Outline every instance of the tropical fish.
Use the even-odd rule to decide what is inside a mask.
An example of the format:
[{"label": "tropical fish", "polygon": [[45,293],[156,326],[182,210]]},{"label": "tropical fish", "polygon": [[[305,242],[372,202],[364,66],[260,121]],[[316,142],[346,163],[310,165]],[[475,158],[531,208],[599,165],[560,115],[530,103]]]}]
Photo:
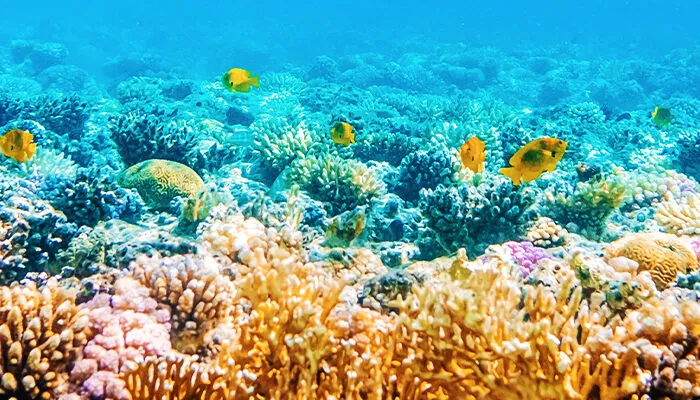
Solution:
[{"label": "tropical fish", "polygon": [[331,138],[335,143],[340,144],[347,147],[351,144],[355,143],[355,137],[354,130],[353,126],[345,122],[338,122],[330,129]]},{"label": "tropical fish", "polygon": [[228,90],[236,92],[249,92],[250,86],[259,87],[259,76],[252,76],[251,72],[240,68],[233,68],[224,74],[221,79],[222,83]]},{"label": "tropical fish", "polygon": [[511,179],[514,185],[519,185],[521,181],[530,182],[536,179],[545,172],[553,172],[563,157],[568,144],[567,142],[559,139],[549,137],[539,138],[528,143],[515,153],[509,160],[511,167],[502,168],[499,172]]},{"label": "tropical fish", "polygon": [[16,129],[8,131],[0,137],[0,151],[6,156],[14,159],[19,162],[25,162],[33,157],[36,151],[36,143],[33,142],[33,135],[26,131]]},{"label": "tropical fish", "polygon": [[484,167],[484,162],[486,158],[485,146],[484,142],[474,135],[460,147],[460,157],[462,162],[463,168],[467,168],[476,173],[483,171]]},{"label": "tropical fish", "polygon": [[669,125],[673,118],[673,116],[670,109],[662,107],[656,107],[651,114],[652,119],[655,124],[660,127],[664,127]]}]

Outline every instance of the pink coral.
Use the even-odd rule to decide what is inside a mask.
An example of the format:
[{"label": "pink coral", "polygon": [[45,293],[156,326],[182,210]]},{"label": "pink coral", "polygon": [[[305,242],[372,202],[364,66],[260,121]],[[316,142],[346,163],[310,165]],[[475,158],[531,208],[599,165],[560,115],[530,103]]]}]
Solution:
[{"label": "pink coral", "polygon": [[541,261],[545,259],[552,259],[553,257],[543,249],[535,246],[530,242],[506,242],[505,245],[510,251],[512,256],[515,260],[520,268],[520,272],[524,278],[528,276]]},{"label": "pink coral", "polygon": [[83,398],[96,399],[129,399],[128,395],[118,374],[148,356],[161,356],[171,351],[170,334],[170,315],[167,310],[159,309],[156,301],[149,297],[148,290],[131,278],[119,279],[114,288],[114,295],[100,294],[87,303],[83,307],[89,310],[89,320],[94,336],[83,349],[83,359],[76,362],[71,372],[71,380],[76,387],[75,391]]}]

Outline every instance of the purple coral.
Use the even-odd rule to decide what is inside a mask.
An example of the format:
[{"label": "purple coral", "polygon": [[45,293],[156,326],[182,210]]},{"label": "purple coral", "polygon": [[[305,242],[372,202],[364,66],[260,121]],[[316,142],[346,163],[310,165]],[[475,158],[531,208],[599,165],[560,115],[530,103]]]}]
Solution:
[{"label": "purple coral", "polygon": [[543,249],[535,246],[530,242],[513,242],[511,241],[504,244],[510,251],[512,256],[520,268],[520,272],[525,279],[543,259],[552,259],[553,257]]}]

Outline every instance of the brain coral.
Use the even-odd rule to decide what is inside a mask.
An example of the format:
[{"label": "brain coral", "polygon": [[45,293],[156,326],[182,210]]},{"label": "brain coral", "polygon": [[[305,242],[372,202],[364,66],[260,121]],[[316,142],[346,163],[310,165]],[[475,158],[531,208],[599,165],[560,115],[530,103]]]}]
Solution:
[{"label": "brain coral", "polygon": [[626,236],[610,244],[605,250],[606,261],[615,257],[625,257],[639,263],[639,271],[649,270],[654,282],[659,289],[664,289],[675,280],[678,273],[684,274],[691,270],[697,269],[698,261],[692,247],[682,239],[674,235],[662,233],[640,233]]},{"label": "brain coral", "polygon": [[119,177],[119,184],[126,188],[135,188],[148,206],[158,210],[167,209],[171,200],[177,196],[189,197],[195,195],[204,187],[204,183],[200,176],[193,170],[185,165],[173,161],[153,159],[141,162],[126,169]]}]

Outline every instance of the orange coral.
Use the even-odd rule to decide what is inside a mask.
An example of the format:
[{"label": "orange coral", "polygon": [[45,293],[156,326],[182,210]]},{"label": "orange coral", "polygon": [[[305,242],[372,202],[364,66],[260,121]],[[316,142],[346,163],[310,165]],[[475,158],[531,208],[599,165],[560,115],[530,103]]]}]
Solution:
[{"label": "orange coral", "polygon": [[80,310],[75,304],[75,292],[57,287],[51,280],[45,289],[39,290],[33,282],[23,287],[16,283],[9,287],[0,287],[0,374],[2,381],[0,385],[0,398],[13,398],[52,399],[58,397],[67,379],[67,367],[75,358],[75,350],[86,343],[88,322],[85,311]]},{"label": "orange coral", "polygon": [[692,248],[682,239],[674,235],[661,233],[639,233],[626,236],[610,244],[605,251],[606,259],[617,257],[624,257],[639,263],[639,271],[649,271],[657,287],[661,290],[669,286],[676,278],[677,274],[684,274],[698,268],[698,261]]}]

